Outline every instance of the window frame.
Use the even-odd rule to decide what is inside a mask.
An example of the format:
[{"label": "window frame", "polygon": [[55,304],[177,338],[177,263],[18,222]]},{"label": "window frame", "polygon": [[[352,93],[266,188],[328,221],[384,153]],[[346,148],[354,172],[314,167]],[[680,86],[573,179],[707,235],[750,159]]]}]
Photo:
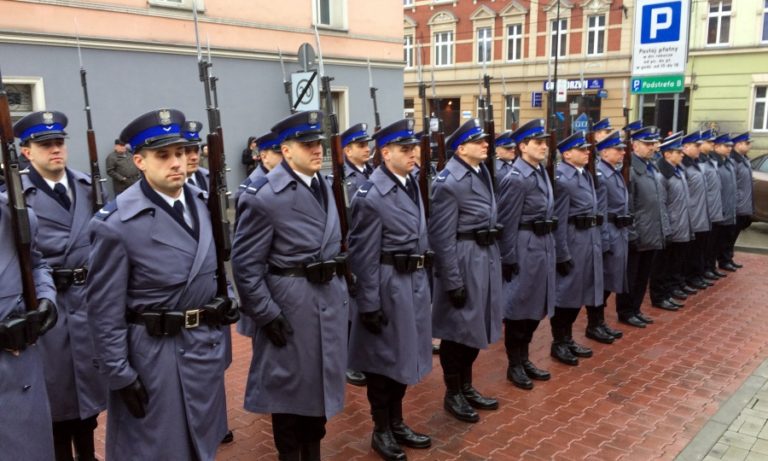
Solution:
[{"label": "window frame", "polygon": [[147,0],[147,4],[153,7],[157,7],[177,9],[181,10],[192,11],[193,7],[196,6],[198,12],[203,12],[205,9],[204,0],[181,0],[177,1],[169,0]]},{"label": "window frame", "polygon": [[[550,40],[550,52],[549,57],[554,59],[555,55],[553,52],[555,44],[555,36],[558,35],[560,36],[559,40],[557,44],[561,50],[557,50],[558,58],[560,58],[568,56],[568,43],[567,39],[568,33],[568,18],[564,18],[560,17],[557,32],[555,32],[555,23],[559,20],[555,19],[550,19],[550,34],[549,32]],[[566,24],[563,29],[562,24]]]},{"label": "window frame", "polygon": [[[313,23],[319,28],[342,30],[347,31],[347,0],[315,0],[312,2],[313,8]],[[321,2],[328,1],[329,11],[329,22],[327,23],[321,22],[322,7]]]},{"label": "window frame", "polygon": [[[524,37],[524,24],[520,23],[511,23],[505,25],[506,41],[507,48],[506,51],[506,62],[521,62],[523,57]],[[519,34],[514,36],[510,35],[510,29],[514,27],[519,29]],[[510,59],[510,53],[512,53],[513,49],[517,51],[518,58]],[[513,44],[513,38],[515,41],[519,40],[519,42]]]},{"label": "window frame", "polygon": [[[493,62],[493,28],[490,26],[479,26],[475,28],[475,62],[478,64],[488,64]],[[481,31],[486,32],[485,36],[481,39],[480,35]],[[482,52],[483,56],[480,56]]]},{"label": "window frame", "polygon": [[762,32],[761,43],[768,44],[768,0],[765,0],[762,15],[763,22],[762,27]]},{"label": "window frame", "polygon": [[[607,19],[605,14],[595,14],[587,16],[587,34],[585,42],[586,48],[586,56],[601,56],[605,55],[606,44]],[[590,48],[590,38],[594,33],[593,47]],[[602,45],[602,50],[596,50],[598,44]],[[593,18],[595,19],[595,24],[593,27],[590,23]],[[602,19],[602,26],[600,23],[600,19]]]},{"label": "window frame", "polygon": [[[435,67],[449,67],[454,65],[454,51],[455,43],[453,30],[440,30],[432,33],[433,42],[434,62]],[[440,50],[443,46],[446,49],[445,54],[447,54],[448,58],[446,63],[441,63],[441,59],[443,54]],[[442,40],[438,41],[438,36],[447,35],[449,40],[444,41]]]},{"label": "window frame", "polygon": [[[705,44],[708,47],[714,47],[727,46],[730,42],[731,19],[733,10],[733,2],[730,0],[709,0],[707,3],[708,8],[707,13],[707,20]],[[714,43],[709,43],[711,20],[716,18],[717,20],[715,39]],[[728,35],[724,42],[722,39],[723,18],[727,18],[728,22]],[[712,13],[712,6],[716,2],[718,9],[716,12]],[[726,4],[729,8],[727,12],[722,9]]]},{"label": "window frame", "polygon": [[516,105],[512,104],[511,108],[513,108],[512,113],[516,114],[516,118],[515,122],[519,124],[520,120],[521,102],[521,96],[518,94],[503,94],[504,102],[504,126],[503,124],[505,130],[510,130],[511,123],[509,119],[510,111],[510,100],[516,100]]},{"label": "window frame", "polygon": [[[768,84],[756,84],[754,88],[751,107],[752,111],[752,121],[751,125],[752,129],[749,131],[760,132],[768,132]],[[762,124],[762,128],[756,128],[757,116],[757,103],[763,103]],[[764,96],[758,98],[758,90],[761,88],[765,90]]]},{"label": "window frame", "polygon": [[414,34],[408,34],[404,36],[404,54],[405,68],[408,69],[415,67],[415,54],[416,46],[414,42]]}]

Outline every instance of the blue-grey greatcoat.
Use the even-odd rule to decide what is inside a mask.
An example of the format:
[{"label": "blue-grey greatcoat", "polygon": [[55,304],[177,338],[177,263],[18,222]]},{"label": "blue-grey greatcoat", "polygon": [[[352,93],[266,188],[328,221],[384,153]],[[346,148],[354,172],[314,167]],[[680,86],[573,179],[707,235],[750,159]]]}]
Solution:
[{"label": "blue-grey greatcoat", "polygon": [[574,167],[566,162],[562,162],[556,166],[555,197],[555,213],[559,221],[558,228],[555,232],[556,254],[557,263],[572,260],[574,267],[567,276],[556,275],[556,307],[578,308],[583,305],[598,306],[603,304],[603,285],[602,243],[599,226],[583,230],[577,230],[574,224],[568,222],[570,217],[590,215],[595,217],[598,213],[597,196],[589,172],[584,168],[581,173]]},{"label": "blue-grey greatcoat", "polygon": [[497,196],[498,210],[498,222],[505,227],[499,244],[502,264],[518,264],[520,273],[509,282],[503,282],[503,315],[505,319],[516,320],[526,319],[539,320],[554,313],[556,289],[556,279],[555,270],[556,258],[554,237],[552,233],[540,236],[535,235],[532,230],[519,229],[520,224],[540,220],[551,220],[554,215],[554,198],[550,180],[546,170],[541,166],[535,168],[521,158],[517,158],[506,176],[500,178]]},{"label": "blue-grey greatcoat", "polygon": [[706,196],[707,212],[710,223],[718,223],[723,221],[723,209],[721,195],[721,181],[717,171],[717,159],[711,155],[701,154],[698,162],[702,169],[706,185]]},{"label": "blue-grey greatcoat", "polygon": [[[351,369],[380,374],[404,384],[417,384],[432,368],[431,298],[427,271],[423,269],[410,273],[400,273],[391,265],[380,263],[381,253],[394,253],[422,254],[429,249],[426,222],[420,195],[417,195],[418,204],[413,201],[402,186],[380,166],[361,187],[353,198],[350,237],[350,267],[358,280],[357,309],[359,313],[373,312],[381,309],[389,320],[389,325],[383,326],[381,334],[373,334],[364,327],[358,316],[352,319],[352,329],[349,344],[349,365]],[[417,192],[419,186],[411,180]]]},{"label": "blue-grey greatcoat", "polygon": [[[371,167],[367,164],[365,166],[366,173],[361,172],[360,169],[351,164],[345,156],[345,160],[343,164],[344,178],[344,183],[347,195],[348,203],[351,203],[351,200],[360,186],[367,182],[372,171]],[[326,176],[329,185],[332,184],[333,178],[333,173]]]},{"label": "blue-grey greatcoat", "polygon": [[608,214],[614,214],[620,216],[625,216],[629,214],[628,193],[626,185],[620,171],[601,159],[597,164],[599,178],[597,190],[598,202],[600,211],[604,216],[603,224],[600,228],[603,256],[603,272],[604,290],[616,293],[624,293],[628,291],[627,271],[628,255],[628,244],[629,232],[627,227],[617,228],[616,224],[608,221]]},{"label": "blue-grey greatcoat", "polygon": [[661,176],[653,162],[643,160],[633,153],[630,174],[629,201],[629,209],[634,218],[634,224],[628,227],[630,243],[635,245],[638,251],[659,250],[664,247],[665,237],[668,233],[668,226],[667,217],[664,211],[663,188],[660,183]]},{"label": "blue-grey greatcoat", "polygon": [[513,164],[514,164],[514,160],[509,161],[498,158],[495,158],[496,178],[502,178],[507,175],[512,168]]},{"label": "blue-grey greatcoat", "polygon": [[[238,205],[239,220],[233,244],[232,265],[243,312],[251,318],[258,329],[252,340],[253,355],[246,387],[245,409],[258,413],[286,413],[306,416],[331,417],[343,409],[347,359],[348,301],[347,286],[343,278],[335,277],[327,284],[312,284],[304,277],[287,277],[269,274],[268,267],[291,268],[308,263],[333,259],[340,253],[341,235],[337,211],[330,188],[322,181],[326,207],[321,207],[310,190],[284,161],[264,178],[251,185],[241,196]],[[282,312],[294,330],[285,347],[276,347],[260,329]]]},{"label": "blue-grey greatcoat", "polygon": [[[471,240],[457,240],[457,233],[497,227],[496,201],[493,193],[482,178],[456,156],[453,156],[435,179],[431,193],[430,221],[428,226],[430,247],[435,251],[433,312],[433,335],[437,338],[453,341],[470,347],[483,349],[500,338],[502,318],[501,265],[498,242],[488,246],[481,246]],[[462,309],[454,308],[446,292],[464,286],[467,297],[465,305]],[[481,171],[488,176],[486,165],[480,164]]]},{"label": "blue-grey greatcoat", "polygon": [[706,199],[707,193],[707,188],[704,167],[697,161],[685,155],[683,162],[688,189],[689,198],[688,203],[688,207],[691,225],[691,231],[695,233],[708,232],[711,228],[711,223],[709,219]]},{"label": "blue-grey greatcoat", "polygon": [[[44,362],[46,380],[53,422],[88,418],[106,409],[107,389],[106,376],[100,372],[92,337],[88,328],[88,317],[85,302],[86,290],[85,285],[73,285],[57,294],[56,301],[59,316],[57,325],[38,341]],[[73,198],[70,210],[65,209],[54,197],[54,192],[35,169],[30,169],[30,174],[22,176],[22,185],[27,203],[35,212],[38,218],[39,230],[37,245],[49,265],[55,268],[77,269],[87,266],[90,249],[88,225],[93,215],[91,180],[89,176],[77,170],[67,169],[68,182]]]},{"label": "blue-grey greatcoat", "polygon": [[719,224],[726,225],[734,225],[736,221],[737,182],[735,168],[732,160],[728,157],[724,157],[717,155],[718,168],[717,170],[721,183],[721,198],[723,209],[723,221]]},{"label": "blue-grey greatcoat", "polygon": [[[44,366],[39,345],[31,345],[17,356],[0,349],[0,458],[11,460],[48,461],[54,459],[51,413],[44,375]],[[18,259],[15,247],[7,196],[0,192],[0,281],[0,320],[4,320],[12,314],[23,314],[25,310]],[[43,260],[36,243],[38,236],[37,219],[31,210],[29,216],[32,239],[31,256],[36,294],[38,299],[45,298],[55,302],[56,294],[49,265]]]},{"label": "blue-grey greatcoat", "polygon": [[[223,329],[202,323],[197,328],[183,329],[176,337],[150,337],[144,325],[126,322],[126,311],[142,312],[147,309],[182,310],[198,308],[209,302],[216,294],[216,255],[205,195],[202,191],[185,185],[184,190],[188,210],[196,217],[197,239],[172,217],[168,211],[149,198],[151,190],[143,178],[123,192],[90,220],[91,247],[87,288],[87,300],[90,329],[109,379],[110,394],[108,400],[106,458],[112,460],[181,459],[213,460],[217,449],[227,430],[224,373],[227,362],[226,337]],[[144,419],[136,419],[129,412],[116,391],[131,384],[138,376],[150,396]]]},{"label": "blue-grey greatcoat", "polygon": [[667,241],[682,243],[691,241],[693,237],[689,208],[689,194],[687,182],[684,171],[682,167],[674,167],[664,159],[661,159],[658,164],[659,170],[662,176],[661,183],[664,190],[664,201],[665,209],[669,222],[669,232],[666,237]]},{"label": "blue-grey greatcoat", "polygon": [[755,211],[753,195],[753,178],[751,165],[749,159],[745,156],[734,151],[731,155],[731,158],[734,163],[735,168],[737,192],[736,197],[736,216],[751,216]]},{"label": "blue-grey greatcoat", "polygon": [[210,171],[200,165],[194,175],[197,187],[202,190],[208,192],[209,188],[210,180]]}]

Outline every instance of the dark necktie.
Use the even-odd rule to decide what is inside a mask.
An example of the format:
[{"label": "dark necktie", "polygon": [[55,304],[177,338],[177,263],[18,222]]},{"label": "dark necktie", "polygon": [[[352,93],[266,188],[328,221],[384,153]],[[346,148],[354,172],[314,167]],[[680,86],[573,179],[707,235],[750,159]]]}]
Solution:
[{"label": "dark necktie", "polygon": [[176,200],[173,205],[174,210],[184,223],[185,222],[187,221],[184,219],[184,205],[180,200]]},{"label": "dark necktie", "polygon": [[188,178],[187,182],[190,184],[197,186],[197,183],[196,183],[194,174]]},{"label": "dark necktie", "polygon": [[317,179],[317,177],[313,177],[311,181],[310,189],[318,202],[321,206],[324,206],[323,201],[322,193],[320,187],[319,182]]},{"label": "dark necktie", "polygon": [[53,189],[57,196],[60,203],[65,209],[70,210],[71,202],[67,194],[66,187],[60,183],[56,183]]},{"label": "dark necktie", "polygon": [[416,189],[413,184],[412,184],[410,179],[406,179],[405,186],[406,191],[411,199],[414,203],[418,204],[417,194],[416,193]]}]

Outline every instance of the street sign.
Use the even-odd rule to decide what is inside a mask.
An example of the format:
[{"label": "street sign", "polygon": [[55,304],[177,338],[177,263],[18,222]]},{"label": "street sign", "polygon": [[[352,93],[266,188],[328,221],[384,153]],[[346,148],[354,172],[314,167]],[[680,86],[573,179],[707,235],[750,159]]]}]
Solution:
[{"label": "street sign", "polygon": [[[592,78],[590,79],[571,79],[567,80],[568,84],[568,91],[574,91],[587,90],[601,90],[604,86],[604,78]],[[551,80],[543,81],[543,88],[544,92],[553,90],[553,84]]]},{"label": "street sign", "polygon": [[607,98],[608,96],[608,91],[604,89],[600,89],[597,94],[598,98]]},{"label": "street sign", "polygon": [[542,106],[542,92],[532,92],[531,95],[531,107],[534,108],[541,108]]},{"label": "street sign", "polygon": [[569,111],[571,116],[575,116],[578,112],[579,104],[578,102],[574,102],[569,104]]},{"label": "street sign", "polygon": [[573,122],[573,132],[580,131],[589,131],[589,118],[586,113],[581,113]]},{"label": "street sign", "polygon": [[309,43],[303,43],[300,47],[297,54],[299,63],[300,63],[304,72],[307,72],[316,68],[316,58],[315,51]]},{"label": "street sign", "polygon": [[647,94],[670,93],[680,93],[684,91],[684,75],[664,75],[660,76],[634,77],[631,80],[631,90],[632,94]]},{"label": "street sign", "polygon": [[462,115],[462,119],[471,119],[472,117],[472,112],[468,110],[464,110],[461,114]]},{"label": "street sign", "polygon": [[557,79],[556,99],[555,99],[557,103],[563,102],[567,102],[568,82],[566,79]]},{"label": "street sign", "polygon": [[688,38],[689,6],[690,0],[637,0],[636,4],[635,33],[635,42],[633,48],[632,67],[632,76],[638,76],[674,74],[684,73],[687,56]]},{"label": "street sign", "polygon": [[302,100],[299,102],[298,99],[311,79],[313,72],[296,72],[291,75],[293,99],[299,103],[296,103],[296,110],[300,111],[319,110],[320,106],[320,95],[318,82],[319,78],[315,77],[312,81],[312,85],[306,92]]}]

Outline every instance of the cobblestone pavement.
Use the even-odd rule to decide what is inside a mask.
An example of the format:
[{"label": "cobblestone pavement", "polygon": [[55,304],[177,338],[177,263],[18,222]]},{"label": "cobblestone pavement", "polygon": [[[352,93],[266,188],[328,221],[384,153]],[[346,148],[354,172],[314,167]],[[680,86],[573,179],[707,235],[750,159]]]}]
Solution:
[{"label": "cobblestone pavement", "polygon": [[[768,256],[738,253],[736,259],[746,267],[689,299],[685,308],[675,313],[644,306],[644,311],[657,321],[644,330],[621,325],[625,336],[612,345],[603,345],[584,338],[585,316],[583,312],[574,328],[576,340],[593,348],[596,354],[575,367],[559,364],[549,357],[550,334],[548,325],[543,321],[534,338],[530,355],[536,364],[552,372],[552,381],[536,383],[534,391],[518,390],[505,380],[506,359],[502,342],[481,353],[476,365],[475,385],[482,393],[500,398],[500,410],[482,413],[478,424],[461,423],[448,416],[441,406],[444,390],[439,362],[434,358],[434,369],[424,382],[410,388],[404,401],[406,420],[414,429],[433,435],[433,447],[427,450],[406,449],[409,459],[449,461],[512,460],[673,460],[695,439],[709,444],[709,459],[746,459],[724,457],[749,443],[753,454],[768,453],[764,415],[768,414],[768,387],[754,393],[735,410],[735,415],[751,402],[729,429],[730,421],[708,435],[699,433],[768,356],[768,337],[765,320],[768,316]],[[217,460],[276,460],[268,416],[251,414],[242,409],[245,382],[251,353],[250,342],[234,333],[234,362],[227,372],[229,423],[235,434],[235,442],[221,447]],[[371,422],[364,389],[348,386],[345,411],[328,422],[328,434],[323,441],[323,460],[379,460],[370,448]],[[105,419],[102,414],[97,436],[99,457],[103,455]],[[616,327],[613,298],[607,310],[610,323]],[[763,417],[760,424],[754,417],[757,412]]]}]

